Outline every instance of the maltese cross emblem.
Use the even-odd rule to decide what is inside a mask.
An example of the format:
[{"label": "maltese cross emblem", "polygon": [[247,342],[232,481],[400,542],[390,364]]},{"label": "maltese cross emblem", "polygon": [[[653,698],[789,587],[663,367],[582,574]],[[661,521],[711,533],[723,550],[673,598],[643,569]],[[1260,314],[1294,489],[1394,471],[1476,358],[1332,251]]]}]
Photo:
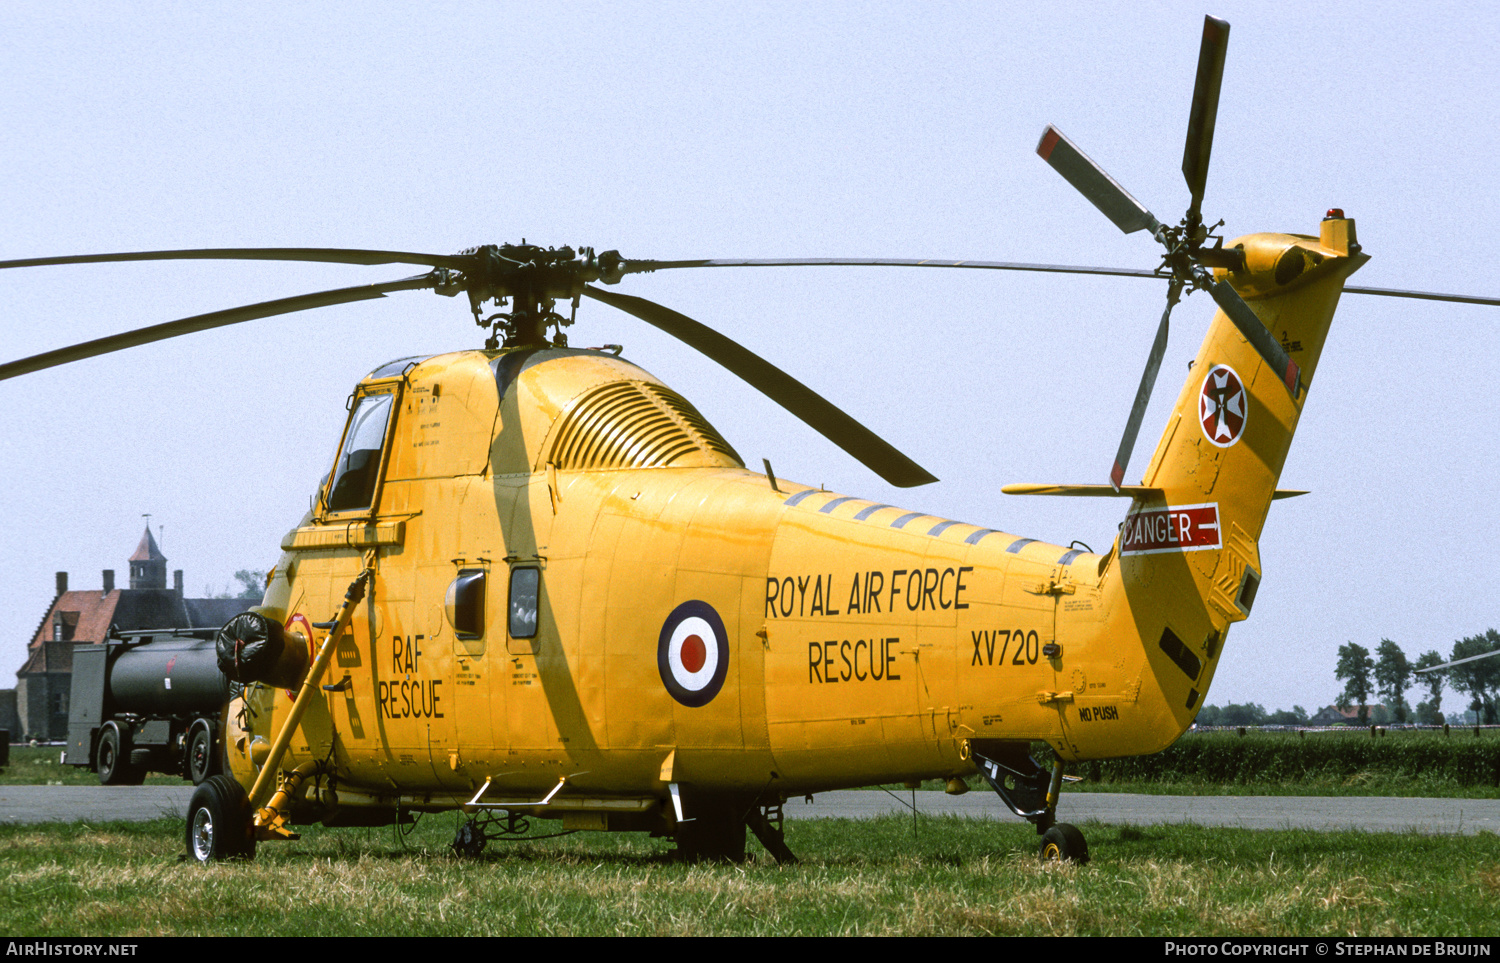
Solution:
[{"label": "maltese cross emblem", "polygon": [[1229,447],[1236,443],[1243,433],[1247,412],[1247,398],[1240,378],[1234,370],[1224,365],[1215,365],[1208,373],[1202,384],[1199,401],[1200,421],[1205,437],[1216,446]]}]

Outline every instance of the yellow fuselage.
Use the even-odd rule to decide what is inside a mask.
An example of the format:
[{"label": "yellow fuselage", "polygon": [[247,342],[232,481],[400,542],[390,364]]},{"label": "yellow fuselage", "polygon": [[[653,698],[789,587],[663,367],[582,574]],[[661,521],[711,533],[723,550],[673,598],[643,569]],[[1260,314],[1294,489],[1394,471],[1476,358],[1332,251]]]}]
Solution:
[{"label": "yellow fuselage", "polygon": [[[972,773],[971,745],[1042,740],[1070,760],[1157,752],[1180,736],[1203,702],[1231,623],[1247,616],[1260,575],[1258,538],[1301,406],[1221,314],[1212,326],[1115,545],[1103,556],[753,474],[689,405],[647,373],[608,354],[587,351],[467,352],[390,365],[365,379],[355,396],[393,395],[372,504],[330,510],[330,489],[286,541],[262,610],[318,643],[356,573],[373,568],[372,591],[361,605],[282,767],[325,760],[341,804],[438,808],[469,798],[489,781],[488,799],[538,800],[565,776],[580,809],[607,809],[611,798],[661,799],[669,782],[728,792],[781,794]],[[1308,385],[1344,278],[1363,261],[1335,221],[1320,238],[1252,235],[1249,277],[1232,279],[1260,316],[1289,345]],[[255,684],[247,694],[249,726],[229,748],[236,775],[249,786],[258,760],[254,746],[271,739],[291,700],[285,691]],[[1205,386],[1222,365],[1234,371],[1249,407],[1231,427],[1204,427]],[[465,574],[481,573],[482,630],[458,631],[451,588]],[[1278,288],[1268,279],[1292,250],[1308,270]]]}]

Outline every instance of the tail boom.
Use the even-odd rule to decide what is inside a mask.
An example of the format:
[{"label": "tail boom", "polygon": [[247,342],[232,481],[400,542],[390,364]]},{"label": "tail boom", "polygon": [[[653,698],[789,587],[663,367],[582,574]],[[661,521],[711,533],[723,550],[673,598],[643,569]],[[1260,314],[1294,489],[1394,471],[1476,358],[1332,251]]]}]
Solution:
[{"label": "tail boom", "polygon": [[[1319,236],[1257,233],[1232,242],[1246,255],[1244,271],[1217,270],[1218,280],[1231,284],[1300,370],[1300,390],[1291,393],[1283,370],[1274,370],[1222,310],[1215,315],[1111,552],[1103,562],[1100,587],[1108,617],[1103,624],[1073,626],[1080,636],[1065,647],[1088,678],[1113,679],[1133,703],[1134,723],[1123,733],[1081,723],[1096,715],[1084,705],[1066,720],[1067,746],[1077,758],[1151,753],[1171,744],[1192,722],[1213,678],[1230,625],[1249,616],[1262,575],[1258,541],[1346,279],[1368,259],[1355,240],[1354,221],[1338,216],[1323,220]],[[1059,613],[1058,637],[1063,640],[1070,627]]]}]

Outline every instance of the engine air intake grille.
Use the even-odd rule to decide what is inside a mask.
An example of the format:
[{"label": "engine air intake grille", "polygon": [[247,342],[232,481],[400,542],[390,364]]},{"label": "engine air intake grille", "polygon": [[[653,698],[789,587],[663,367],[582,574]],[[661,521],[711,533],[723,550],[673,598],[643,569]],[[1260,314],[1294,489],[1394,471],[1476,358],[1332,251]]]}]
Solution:
[{"label": "engine air intake grille", "polygon": [[744,466],[736,452],[688,401],[666,387],[642,382],[619,381],[600,386],[577,399],[563,415],[546,460],[565,470],[680,467]]}]

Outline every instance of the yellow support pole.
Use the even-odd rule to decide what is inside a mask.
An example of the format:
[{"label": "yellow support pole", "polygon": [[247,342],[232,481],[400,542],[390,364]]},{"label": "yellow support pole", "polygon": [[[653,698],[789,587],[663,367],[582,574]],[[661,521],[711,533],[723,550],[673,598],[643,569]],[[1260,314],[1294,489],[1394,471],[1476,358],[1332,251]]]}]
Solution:
[{"label": "yellow support pole", "polygon": [[[251,805],[264,797],[271,784],[308,704],[318,688],[336,647],[337,640],[348,626],[356,607],[364,596],[366,584],[373,574],[373,569],[366,567],[350,585],[334,626],[328,634],[303,682],[289,714],[279,732],[250,792]],[[254,823],[257,828],[269,826],[279,814],[270,806],[255,811]]]}]

